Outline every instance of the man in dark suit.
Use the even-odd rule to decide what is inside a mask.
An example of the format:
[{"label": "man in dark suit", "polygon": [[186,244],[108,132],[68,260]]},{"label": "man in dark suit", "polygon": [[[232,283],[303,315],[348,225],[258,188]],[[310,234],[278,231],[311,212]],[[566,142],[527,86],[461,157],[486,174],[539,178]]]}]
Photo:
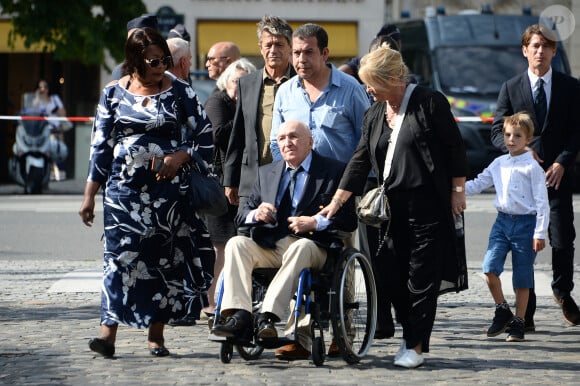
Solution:
[{"label": "man in dark suit", "polygon": [[270,150],[270,135],[274,98],[280,84],[281,84],[296,74],[290,63],[291,57],[291,51],[292,29],[285,20],[274,16],[264,16],[258,24],[257,32],[260,50],[265,63],[262,69],[239,79],[237,106],[224,167],[224,183],[226,196],[232,205],[242,205],[249,195],[257,175],[258,166],[273,162]]},{"label": "man in dark suit", "polygon": [[[291,298],[297,289],[300,272],[305,268],[322,268],[326,260],[328,247],[338,241],[331,231],[336,230],[351,232],[356,229],[357,221],[352,198],[345,203],[331,221],[316,213],[330,202],[341,178],[345,165],[338,161],[324,157],[312,150],[313,140],[309,127],[304,123],[297,121],[286,121],[278,130],[278,140],[283,160],[260,167],[253,191],[244,206],[240,208],[236,220],[241,232],[247,235],[231,238],[226,245],[223,278],[224,287],[221,308],[222,315],[229,318],[223,323],[214,325],[212,331],[216,336],[243,337],[251,330],[252,292],[252,269],[260,267],[279,268],[266,293],[258,321],[258,338],[277,338],[277,331],[274,325],[286,312]],[[297,333],[298,343],[285,346],[276,351],[276,356],[282,359],[305,359],[309,357],[310,336]]]},{"label": "man in dark suit", "polygon": [[[503,141],[502,129],[504,116],[512,115],[517,112],[526,111],[534,118],[535,130],[533,139],[529,146],[535,158],[545,170],[550,204],[550,217],[549,234],[552,251],[552,261],[553,275],[552,287],[555,301],[561,306],[565,321],[572,325],[580,325],[580,312],[571,295],[573,287],[574,251],[575,230],[573,220],[572,189],[572,175],[570,171],[580,147],[580,115],[577,111],[580,105],[580,84],[576,79],[551,69],[551,61],[555,54],[557,45],[555,36],[549,28],[539,23],[527,28],[522,37],[522,50],[529,63],[528,71],[509,80],[503,86],[499,95],[495,117],[492,129],[492,141],[496,147],[506,151]],[[536,306],[536,297],[532,288],[525,319],[527,331],[535,330],[533,319]]]}]

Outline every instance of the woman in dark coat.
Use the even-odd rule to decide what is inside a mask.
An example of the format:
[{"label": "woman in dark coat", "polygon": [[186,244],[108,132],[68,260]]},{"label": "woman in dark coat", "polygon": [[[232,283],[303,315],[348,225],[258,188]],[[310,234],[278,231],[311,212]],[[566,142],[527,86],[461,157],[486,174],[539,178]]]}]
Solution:
[{"label": "woman in dark coat", "polygon": [[[429,352],[429,341],[434,322],[438,296],[441,292],[466,290],[467,278],[463,238],[457,240],[454,228],[454,216],[460,216],[465,207],[464,183],[467,170],[465,147],[446,98],[441,93],[407,82],[408,71],[399,52],[385,45],[362,58],[359,75],[376,101],[365,115],[360,143],[346,169],[332,203],[321,211],[331,217],[352,194],[360,195],[371,168],[385,185],[392,212],[392,219],[378,257],[386,264],[378,269],[379,281],[386,281],[400,323],[403,328],[403,342],[393,362],[397,366],[414,368],[424,364],[423,352]],[[383,223],[382,234],[388,229]]]}]

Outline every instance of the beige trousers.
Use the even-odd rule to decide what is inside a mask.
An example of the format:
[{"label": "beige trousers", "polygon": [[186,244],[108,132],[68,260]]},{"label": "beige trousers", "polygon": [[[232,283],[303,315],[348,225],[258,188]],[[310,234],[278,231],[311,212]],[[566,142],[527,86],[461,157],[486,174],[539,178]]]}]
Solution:
[{"label": "beige trousers", "polygon": [[284,315],[288,308],[291,299],[297,289],[300,272],[305,268],[321,269],[326,260],[327,254],[325,249],[318,246],[311,240],[288,236],[278,241],[275,250],[264,249],[255,243],[251,238],[243,236],[235,236],[228,241],[225,248],[225,262],[223,270],[224,289],[221,305],[222,312],[231,309],[242,309],[252,312],[252,281],[251,276],[253,268],[280,268],[269,286],[262,307],[262,312],[270,312],[280,317]]}]

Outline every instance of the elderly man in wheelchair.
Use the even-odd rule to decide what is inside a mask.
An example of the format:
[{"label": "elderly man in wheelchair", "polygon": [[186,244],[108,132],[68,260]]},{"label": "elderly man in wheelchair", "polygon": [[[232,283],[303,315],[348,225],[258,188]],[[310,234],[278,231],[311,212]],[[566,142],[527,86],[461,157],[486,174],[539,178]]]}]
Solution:
[{"label": "elderly man in wheelchair", "polygon": [[[210,332],[214,335],[243,341],[276,339],[278,335],[275,325],[286,314],[292,297],[297,292],[299,275],[304,268],[323,269],[330,246],[337,241],[335,231],[353,232],[356,228],[357,220],[354,210],[354,201],[340,202],[341,209],[330,221],[317,213],[332,200],[344,169],[344,164],[322,156],[312,150],[313,141],[310,130],[303,122],[289,121],[280,126],[277,140],[284,160],[260,167],[253,191],[244,207],[240,207],[236,220],[240,235],[229,240],[225,249],[225,264],[223,269],[221,299],[219,306],[220,320],[216,320]],[[252,271],[256,268],[280,268],[269,285],[262,303],[261,311],[255,318],[252,314]],[[310,355],[309,334],[296,334],[295,339],[289,344],[276,350],[276,357],[283,360],[305,359]]]}]

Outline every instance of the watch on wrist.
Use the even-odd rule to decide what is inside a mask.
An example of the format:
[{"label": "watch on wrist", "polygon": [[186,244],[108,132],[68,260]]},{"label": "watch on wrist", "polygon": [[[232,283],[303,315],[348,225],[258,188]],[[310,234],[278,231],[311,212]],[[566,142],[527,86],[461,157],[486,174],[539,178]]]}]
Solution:
[{"label": "watch on wrist", "polygon": [[456,186],[452,188],[452,191],[455,192],[463,192],[464,190],[465,189],[461,186]]}]

